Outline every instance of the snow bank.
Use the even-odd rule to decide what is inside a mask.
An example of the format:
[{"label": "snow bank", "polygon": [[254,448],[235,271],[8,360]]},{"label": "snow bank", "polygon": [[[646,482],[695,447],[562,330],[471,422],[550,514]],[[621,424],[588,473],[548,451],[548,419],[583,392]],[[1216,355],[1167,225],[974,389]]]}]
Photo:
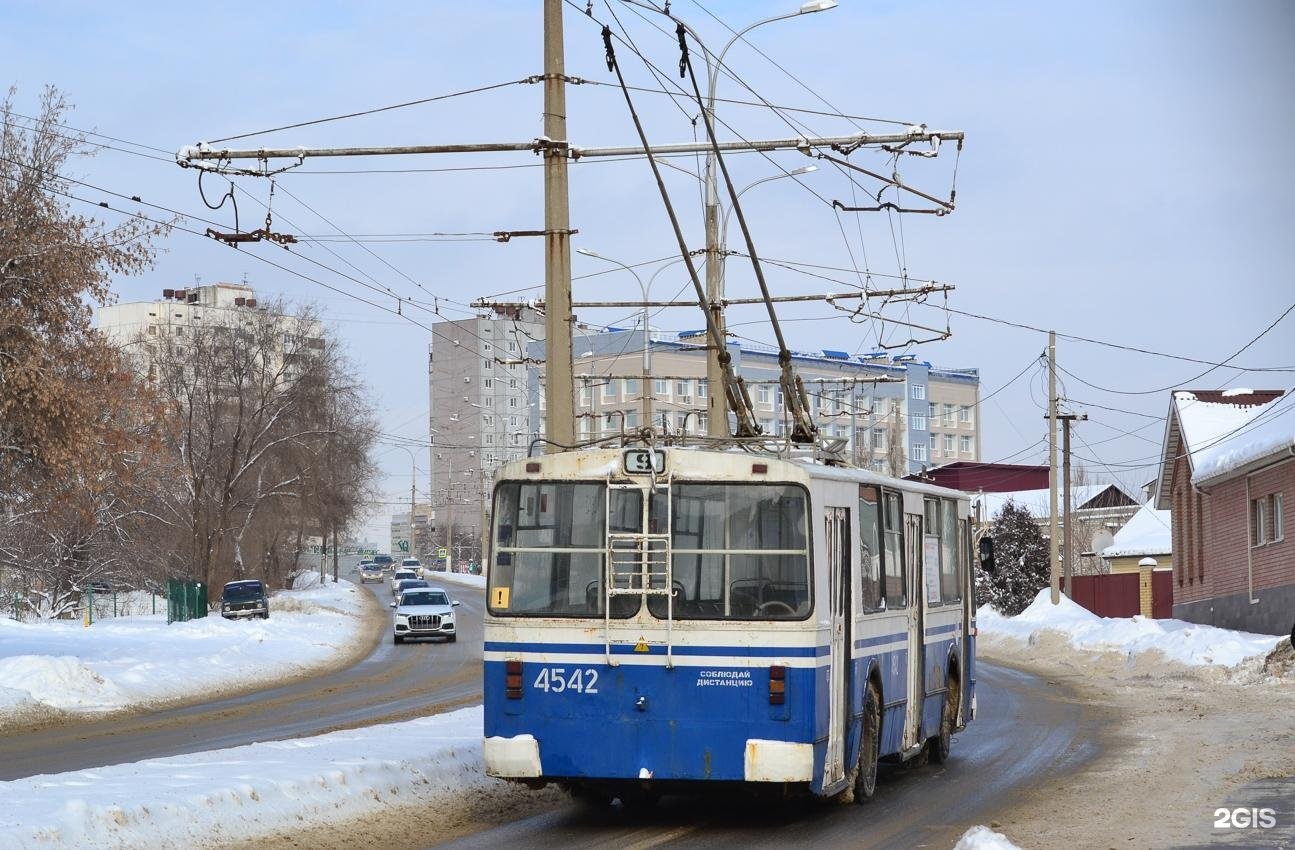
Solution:
[{"label": "snow bank", "polygon": [[1267,655],[1282,638],[1228,630],[1171,619],[1150,619],[1140,616],[1128,618],[1102,618],[1062,595],[1057,606],[1051,604],[1049,588],[1044,588],[1020,615],[1006,618],[988,606],[982,606],[976,614],[979,634],[1021,640],[1033,646],[1037,644],[1041,633],[1051,631],[1059,633],[1076,649],[1121,652],[1130,658],[1146,652],[1158,651],[1171,660],[1190,666],[1211,665],[1232,668],[1251,657]]},{"label": "snow bank", "polygon": [[987,826],[974,826],[963,835],[955,846],[953,850],[1022,850],[1013,843],[1001,833],[994,832]]},{"label": "snow bank", "polygon": [[339,651],[352,647],[361,634],[361,596],[350,582],[320,584],[317,574],[298,578],[296,589],[272,595],[270,619],[235,621],[222,619],[218,612],[206,618],[167,625],[165,614],[110,618],[86,627],[79,621],[46,621],[23,623],[0,618],[0,728],[47,712],[102,713],[272,682],[331,663]]},{"label": "snow bank", "polygon": [[0,845],[9,848],[58,848],[91,846],[100,848],[211,847],[249,840],[304,822],[312,826],[375,814],[394,804],[419,805],[429,816],[456,808],[456,802],[501,784],[483,774],[481,750],[483,712],[479,706],[418,720],[114,766],[0,782]]},{"label": "snow bank", "polygon": [[483,575],[476,575],[463,573],[438,572],[430,574],[428,580],[431,585],[443,581],[482,588],[486,588],[486,577]]}]

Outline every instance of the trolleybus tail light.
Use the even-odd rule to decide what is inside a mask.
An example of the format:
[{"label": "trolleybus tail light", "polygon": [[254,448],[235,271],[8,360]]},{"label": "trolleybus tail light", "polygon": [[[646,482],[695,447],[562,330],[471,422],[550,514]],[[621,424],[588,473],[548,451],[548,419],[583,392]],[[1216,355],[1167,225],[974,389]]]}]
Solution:
[{"label": "trolleybus tail light", "polygon": [[769,703],[775,705],[781,705],[785,703],[785,667],[780,665],[770,667],[769,672],[770,681],[769,684]]},{"label": "trolleybus tail light", "polygon": [[762,474],[767,473],[768,469],[768,465],[765,463],[754,463],[752,466],[752,472],[755,474]]},{"label": "trolleybus tail light", "polygon": [[505,662],[506,674],[506,697],[509,699],[520,699],[522,696],[522,661],[511,660]]},{"label": "trolleybus tail light", "polygon": [[525,471],[528,473],[539,473],[541,470],[541,464],[538,462],[529,462],[526,464]]}]

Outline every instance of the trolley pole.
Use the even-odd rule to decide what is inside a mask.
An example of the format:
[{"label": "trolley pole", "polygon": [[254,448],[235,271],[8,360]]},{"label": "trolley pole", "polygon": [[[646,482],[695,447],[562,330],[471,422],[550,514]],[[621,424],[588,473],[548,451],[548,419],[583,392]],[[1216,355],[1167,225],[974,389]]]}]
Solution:
[{"label": "trolley pole", "polygon": [[1056,371],[1055,332],[1050,330],[1048,348],[1049,382],[1049,495],[1050,517],[1050,583],[1052,604],[1057,605],[1060,600],[1059,544],[1058,533],[1058,484],[1056,426],[1057,420]]}]

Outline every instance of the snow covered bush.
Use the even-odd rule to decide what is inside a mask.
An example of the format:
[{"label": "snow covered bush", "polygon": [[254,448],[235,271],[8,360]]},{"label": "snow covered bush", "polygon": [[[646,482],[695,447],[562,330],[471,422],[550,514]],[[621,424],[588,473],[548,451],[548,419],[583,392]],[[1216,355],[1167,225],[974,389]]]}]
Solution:
[{"label": "snow covered bush", "polygon": [[1048,549],[1039,526],[1029,511],[1009,500],[992,522],[990,533],[994,540],[995,560],[993,571],[983,570],[978,564],[976,568],[977,590],[977,606],[988,604],[1004,615],[1010,616],[1020,613],[1030,604],[1039,589],[1049,583],[1050,577]]}]

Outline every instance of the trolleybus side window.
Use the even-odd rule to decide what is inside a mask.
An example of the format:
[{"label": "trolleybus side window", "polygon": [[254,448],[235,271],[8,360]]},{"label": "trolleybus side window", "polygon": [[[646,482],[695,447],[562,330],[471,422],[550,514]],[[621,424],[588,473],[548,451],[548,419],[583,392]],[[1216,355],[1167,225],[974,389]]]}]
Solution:
[{"label": "trolleybus side window", "polygon": [[880,610],[882,606],[882,558],[880,542],[880,520],[877,488],[860,485],[859,490],[859,529],[860,543],[861,603],[864,610],[868,612]]},{"label": "trolleybus side window", "polygon": [[[567,482],[502,482],[496,490],[494,563],[490,572],[489,600],[491,612],[500,615],[563,616],[581,617],[602,616],[604,596],[601,586],[605,548],[606,487],[602,484]],[[638,609],[638,597],[620,597],[611,615],[629,617]],[[618,522],[633,514],[635,499],[627,499],[614,508]]]},{"label": "trolleybus side window", "polygon": [[883,579],[882,595],[887,609],[904,608],[907,604],[905,578],[903,506],[901,493],[883,491],[884,510],[883,539]]},{"label": "trolleybus side window", "polygon": [[956,502],[950,499],[942,499],[941,504],[941,596],[945,603],[961,602],[960,575],[960,541]]},{"label": "trolleybus side window", "polygon": [[[675,619],[804,619],[811,610],[807,517],[808,496],[802,488],[796,485],[744,484],[697,484],[676,482],[671,489],[673,605]],[[652,596],[648,607],[655,617],[667,617],[666,599]]]},{"label": "trolleybus side window", "polygon": [[938,586],[930,589],[933,604],[949,604],[961,601],[959,574],[960,564],[957,510],[955,501],[949,499],[927,498],[925,502],[925,536],[938,539]]}]

